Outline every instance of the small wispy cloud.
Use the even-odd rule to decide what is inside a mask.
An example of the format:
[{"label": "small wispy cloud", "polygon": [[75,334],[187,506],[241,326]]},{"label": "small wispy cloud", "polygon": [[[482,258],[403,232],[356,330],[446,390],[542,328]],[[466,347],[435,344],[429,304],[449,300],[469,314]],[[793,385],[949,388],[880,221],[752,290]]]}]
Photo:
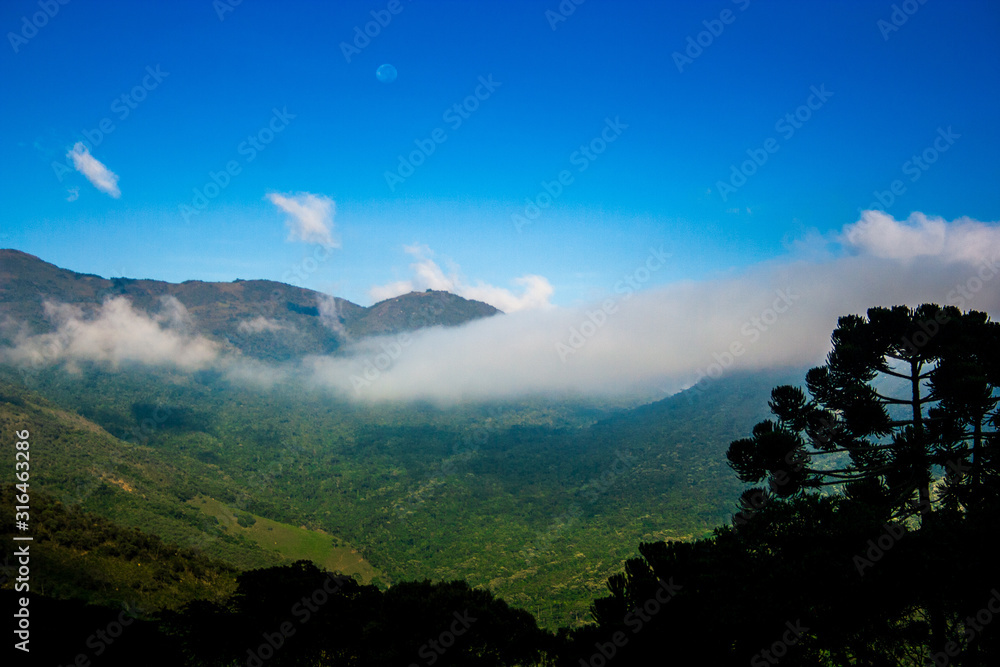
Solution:
[{"label": "small wispy cloud", "polygon": [[119,198],[121,194],[118,184],[118,175],[111,171],[102,163],[91,155],[88,148],[81,142],[77,142],[67,156],[72,159],[75,169],[82,174],[99,190],[115,198]]},{"label": "small wispy cloud", "polygon": [[346,335],[346,331],[340,318],[337,301],[335,297],[323,294],[317,295],[317,305],[321,323],[330,330],[341,335]]},{"label": "small wispy cloud", "polygon": [[464,278],[457,266],[450,268],[448,274],[433,258],[433,253],[426,245],[416,244],[404,247],[404,251],[416,259],[410,266],[414,274],[412,278],[375,286],[369,289],[369,294],[374,301],[380,301],[413,291],[422,291],[428,289],[447,291],[466,298],[485,302],[506,313],[535,309],[545,309],[551,307],[550,299],[555,290],[545,277],[531,274],[516,278],[512,282],[522,288],[518,294],[509,289],[488,284],[481,281],[471,284]]},{"label": "small wispy cloud", "polygon": [[238,324],[237,329],[240,333],[259,334],[265,332],[275,333],[286,330],[294,330],[292,326],[264,316],[258,316],[254,318],[242,321]]},{"label": "small wispy cloud", "polygon": [[266,195],[267,199],[277,206],[288,215],[286,222],[289,232],[288,240],[319,244],[326,247],[341,247],[333,237],[332,233],[334,221],[335,203],[330,197],[308,193],[299,193],[287,195],[272,192]]},{"label": "small wispy cloud", "polygon": [[72,187],[67,190],[69,194],[66,199],[69,203],[75,201],[79,198],[79,187]]}]

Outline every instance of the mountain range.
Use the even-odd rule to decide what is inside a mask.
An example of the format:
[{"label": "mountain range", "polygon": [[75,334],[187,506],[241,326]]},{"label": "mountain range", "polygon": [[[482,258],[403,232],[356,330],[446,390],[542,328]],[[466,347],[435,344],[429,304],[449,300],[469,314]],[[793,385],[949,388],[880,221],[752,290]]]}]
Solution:
[{"label": "mountain range", "polygon": [[456,326],[480,318],[501,314],[495,307],[442,291],[411,292],[364,307],[344,299],[278,282],[263,280],[237,280],[229,283],[192,280],[177,284],[154,280],[103,277],[69,271],[17,250],[0,248],[0,341],[11,342],[18,332],[36,334],[52,330],[54,317],[46,311],[46,303],[79,307],[84,317],[91,316],[107,300],[124,296],[134,308],[149,313],[160,312],[172,298],[183,307],[191,333],[200,334],[252,358],[263,360],[281,360],[312,354],[331,354],[348,344],[369,336],[398,334],[432,326]]}]

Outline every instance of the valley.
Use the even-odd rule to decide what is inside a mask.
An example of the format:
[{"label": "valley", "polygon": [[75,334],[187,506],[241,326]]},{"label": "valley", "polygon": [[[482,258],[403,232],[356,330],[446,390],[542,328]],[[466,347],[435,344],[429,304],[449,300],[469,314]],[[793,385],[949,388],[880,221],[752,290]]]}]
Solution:
[{"label": "valley", "polygon": [[[2,304],[5,359],[0,364],[0,433],[30,430],[32,518],[42,526],[32,554],[32,584],[52,618],[87,619],[73,605],[89,603],[99,616],[130,609],[165,652],[219,651],[218,662],[258,636],[246,628],[239,639],[219,644],[210,628],[227,624],[282,627],[266,596],[293,596],[336,576],[340,612],[371,631],[367,634],[324,615],[330,632],[314,630],[321,654],[335,630],[371,651],[384,642],[393,615],[435,606],[435,596],[503,618],[530,640],[521,649],[543,661],[553,654],[570,664],[593,643],[591,637],[630,625],[630,606],[654,582],[678,591],[667,573],[649,579],[656,568],[693,572],[711,594],[681,593],[698,614],[743,614],[742,606],[725,603],[734,590],[753,600],[754,559],[784,548],[804,569],[794,575],[812,581],[806,561],[827,557],[807,550],[836,534],[837,572],[882,523],[872,508],[846,502],[859,487],[809,493],[781,501],[748,487],[772,461],[772,447],[797,441],[790,433],[774,435],[773,410],[792,410],[807,373],[799,367],[727,373],[670,396],[535,394],[489,401],[364,400],[312,382],[294,353],[334,362],[432,328],[456,327],[500,314],[449,293],[418,292],[355,312],[353,320],[323,318],[329,298],[305,291],[283,305],[284,320],[257,315],[246,285],[147,283],[125,295],[106,291],[114,284],[35,262],[34,280],[9,281]],[[181,358],[194,352],[197,363],[159,363],[113,336],[132,329],[146,332],[152,343]],[[871,396],[903,395],[914,384],[889,368],[871,383]],[[842,588],[819,579],[817,613],[838,615]],[[670,622],[694,624],[681,634],[704,632],[706,625],[678,607]],[[311,328],[329,338],[302,337],[289,349],[282,334]],[[905,401],[885,404],[885,419],[906,420]],[[0,594],[13,594],[13,567],[4,563]],[[852,468],[852,458],[835,450],[824,464]],[[970,518],[958,539],[975,544],[978,523]],[[420,645],[423,630],[394,644],[396,651]],[[995,331],[971,313],[966,326],[981,326],[984,338]],[[785,542],[784,531],[814,530],[818,533]],[[514,650],[503,633],[482,641]],[[783,494],[791,477],[783,473],[770,492]],[[158,316],[132,305],[148,294],[147,308],[161,307]],[[76,300],[56,302],[55,285]],[[17,528],[7,517],[0,528],[9,537]],[[262,325],[247,345],[248,322]],[[768,567],[764,578],[782,577],[782,568]],[[108,355],[111,342],[126,354]],[[895,442],[877,435],[875,447]]]},{"label": "valley", "polygon": [[35,456],[48,463],[36,474],[41,490],[126,525],[150,530],[167,540],[242,568],[302,559],[382,585],[405,580],[466,580],[534,613],[548,628],[585,622],[589,603],[642,541],[700,538],[728,519],[740,487],[721,457],[726,445],[761,415],[762,399],[778,377],[720,379],[699,392],[631,410],[543,402],[430,410],[425,406],[357,406],[293,389],[266,391],[204,377],[201,382],[168,371],[115,373],[90,367],[73,373],[49,370],[22,377],[6,372],[2,426],[27,423],[40,435]]}]

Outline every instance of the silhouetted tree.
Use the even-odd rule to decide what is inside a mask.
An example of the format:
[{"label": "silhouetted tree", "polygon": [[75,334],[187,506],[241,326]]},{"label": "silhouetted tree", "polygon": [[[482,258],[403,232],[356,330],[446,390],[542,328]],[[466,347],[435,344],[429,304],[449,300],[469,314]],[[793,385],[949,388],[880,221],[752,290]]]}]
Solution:
[{"label": "silhouetted tree", "polygon": [[[775,387],[769,405],[776,419],[757,424],[751,437],[732,442],[726,456],[742,481],[755,483],[767,478],[771,492],[786,498],[805,488],[840,486],[848,500],[898,519],[919,511],[924,542],[934,524],[932,511],[936,506],[952,510],[950,520],[961,520],[953,512],[961,507],[979,509],[996,496],[996,434],[998,397],[997,326],[982,313],[925,303],[914,310],[904,306],[868,309],[867,318],[854,315],[839,318],[825,366],[811,369],[805,378],[810,397],[796,386]],[[914,558],[909,580],[913,591],[906,596],[917,611],[926,612],[930,653],[940,655],[949,635],[949,590],[941,586],[946,568],[933,566],[922,556]],[[938,497],[933,493],[936,466],[947,466]],[[939,564],[954,565],[954,552],[945,552]],[[891,542],[913,544],[914,538],[908,535]],[[756,496],[751,492],[740,498],[744,507]]]},{"label": "silhouetted tree", "polygon": [[983,511],[1000,500],[1000,457],[997,453],[997,430],[1000,426],[997,407],[1000,398],[1000,324],[990,321],[984,313],[968,312],[952,324],[943,337],[941,358],[931,381],[932,396],[939,401],[930,411],[931,434],[938,452],[938,462],[946,468],[942,497],[945,505],[954,510]]},{"label": "silhouetted tree", "polygon": [[[596,600],[591,609],[596,623],[573,633],[561,663],[567,666],[599,665],[602,657],[611,665],[673,664],[736,665],[901,665],[906,652],[926,639],[926,628],[920,619],[911,618],[917,594],[898,573],[909,552],[905,547],[888,551],[879,567],[859,576],[853,557],[866,549],[867,541],[882,530],[882,520],[867,508],[840,497],[805,494],[788,499],[776,499],[759,509],[759,515],[738,530],[728,527],[717,529],[711,538],[689,542],[640,544],[641,557],[627,561],[624,572],[608,579],[609,596]],[[666,603],[664,589],[673,585],[678,590]]]},{"label": "silhouetted tree", "polygon": [[464,582],[403,582],[383,593],[374,586],[361,584],[349,577],[332,575],[303,560],[287,566],[250,571],[239,575],[237,592],[221,604],[198,601],[187,606],[182,612],[166,614],[167,626],[184,650],[189,665],[357,665],[395,667],[412,664],[496,667],[537,662],[552,638],[538,628],[533,617],[525,611],[512,609],[487,591],[474,589]]},{"label": "silhouetted tree", "polygon": [[926,518],[937,502],[932,493],[934,466],[971,456],[977,461],[972,484],[993,465],[988,450],[996,435],[983,430],[985,423],[996,420],[996,343],[996,327],[979,312],[961,313],[956,308],[925,304],[913,310],[904,306],[868,309],[867,318],[855,315],[840,317],[826,365],[808,371],[806,379],[809,397],[799,388],[787,385],[774,388],[769,406],[776,419],[758,423],[750,437],[732,442],[726,457],[744,482],[759,482],[766,478],[771,491],[785,498],[803,489],[842,484],[847,496],[866,503],[880,505],[897,515],[917,511]]}]

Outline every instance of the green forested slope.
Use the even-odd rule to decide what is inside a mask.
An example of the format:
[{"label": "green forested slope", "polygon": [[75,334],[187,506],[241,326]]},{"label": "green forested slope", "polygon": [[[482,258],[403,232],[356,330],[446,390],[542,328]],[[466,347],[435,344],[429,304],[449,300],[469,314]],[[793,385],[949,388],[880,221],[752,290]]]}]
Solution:
[{"label": "green forested slope", "polygon": [[[95,604],[127,607],[148,612],[176,608],[195,599],[216,599],[228,596],[235,588],[236,572],[233,567],[193,549],[182,549],[165,542],[155,535],[135,528],[126,528],[90,512],[67,506],[39,491],[37,483],[28,486],[30,501],[30,533],[16,532],[12,512],[0,513],[0,534],[8,541],[13,534],[31,535],[31,592],[54,598],[83,600]],[[15,506],[15,494],[22,495],[12,484],[0,487],[0,502],[7,508]],[[11,567],[0,588],[13,589],[15,568]]]},{"label": "green forested slope", "polygon": [[[77,375],[51,370],[21,377],[9,375],[3,425],[28,423],[39,446],[38,482],[63,498],[131,526],[141,527],[183,546],[196,546],[241,568],[279,562],[282,557],[240,526],[224,526],[191,499],[207,497],[232,511],[328,534],[356,550],[388,580],[464,578],[538,614],[540,621],[549,626],[584,621],[588,604],[641,541],[701,537],[729,517],[740,486],[723,461],[725,446],[765,413],[767,391],[784,377],[775,374],[728,378],[707,384],[704,389],[629,411],[547,401],[436,410],[423,406],[354,406],[293,387],[267,391],[236,386],[209,374],[191,376],[135,371],[113,373],[83,368]],[[25,384],[51,399],[51,403],[24,389]]]}]

